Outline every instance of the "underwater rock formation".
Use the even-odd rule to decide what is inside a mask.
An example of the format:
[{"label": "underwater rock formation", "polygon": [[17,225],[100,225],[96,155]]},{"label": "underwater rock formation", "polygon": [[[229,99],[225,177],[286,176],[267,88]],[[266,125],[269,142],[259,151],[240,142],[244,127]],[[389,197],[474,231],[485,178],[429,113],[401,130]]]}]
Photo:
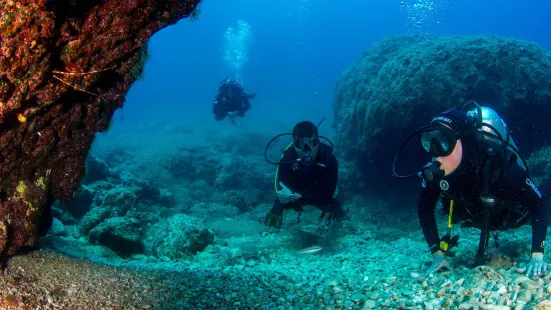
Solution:
[{"label": "underwater rock formation", "polygon": [[203,251],[206,247],[214,242],[214,233],[209,229],[202,225],[200,221],[184,214],[177,214],[161,222],[157,225],[151,228],[149,234],[153,239],[151,248],[155,255],[162,257],[167,257],[171,259],[177,259],[196,254],[198,252]]},{"label": "underwater rock formation", "polygon": [[85,175],[81,183],[87,185],[93,183],[97,181],[107,181],[109,178],[120,177],[111,172],[107,164],[103,161],[99,160],[94,156],[89,155],[86,160],[85,166],[86,170]]},{"label": "underwater rock formation", "polygon": [[34,245],[38,235],[41,216],[46,227],[52,224],[48,214],[53,200],[70,201],[84,174],[84,162],[95,133],[106,130],[115,110],[122,106],[125,95],[142,70],[147,54],[146,42],[155,32],[188,16],[194,11],[200,0],[190,0],[68,1],[26,1],[0,0],[0,247],[0,255],[4,257],[16,253],[21,247]]},{"label": "underwater rock formation", "polygon": [[551,176],[551,160],[550,162],[551,154],[551,146],[546,146],[531,154],[531,155],[527,160],[527,164],[530,170],[531,175],[534,180],[537,184],[541,184],[547,177]]},{"label": "underwater rock formation", "polygon": [[384,39],[366,50],[360,59],[345,72],[338,82],[333,105],[338,139],[337,143],[345,160],[354,161],[371,187],[375,188],[379,184],[391,189],[392,161],[403,140],[416,129],[429,123],[432,117],[444,110],[459,107],[468,100],[473,100],[496,109],[508,123],[516,142],[524,156],[551,143],[551,89],[551,53],[535,43],[489,35],[465,37],[401,36]]},{"label": "underwater rock formation", "polygon": [[89,241],[93,244],[99,244],[111,249],[123,258],[135,253],[143,253],[145,250],[142,240],[142,230],[140,224],[136,219],[121,217],[114,217],[106,220],[89,232]]}]

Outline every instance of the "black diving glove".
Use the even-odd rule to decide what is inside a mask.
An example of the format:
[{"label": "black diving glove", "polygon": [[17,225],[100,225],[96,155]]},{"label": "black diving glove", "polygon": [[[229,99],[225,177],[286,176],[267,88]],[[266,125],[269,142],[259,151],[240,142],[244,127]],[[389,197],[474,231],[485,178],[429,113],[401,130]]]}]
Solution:
[{"label": "black diving glove", "polygon": [[335,200],[334,200],[329,207],[329,211],[331,215],[333,220],[342,221],[346,220],[350,220],[349,216],[346,213],[339,202]]},{"label": "black diving glove", "polygon": [[283,214],[283,208],[278,206],[274,206],[270,211],[265,218],[264,223],[267,227],[272,227],[278,229],[282,228]]}]

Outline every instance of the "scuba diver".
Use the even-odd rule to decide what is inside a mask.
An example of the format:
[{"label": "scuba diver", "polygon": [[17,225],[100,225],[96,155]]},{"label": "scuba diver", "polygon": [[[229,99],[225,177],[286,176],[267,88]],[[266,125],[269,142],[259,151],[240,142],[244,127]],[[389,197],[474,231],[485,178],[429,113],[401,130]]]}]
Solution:
[{"label": "scuba diver", "polygon": [[238,116],[243,117],[246,111],[250,110],[251,105],[249,100],[254,98],[257,95],[254,93],[250,94],[246,94],[240,83],[236,79],[228,78],[219,83],[213,107],[213,112],[216,120],[219,121],[227,117],[235,124],[234,118]]},{"label": "scuba diver", "polygon": [[[418,202],[417,212],[424,236],[433,257],[433,262],[427,272],[429,274],[447,266],[446,253],[457,244],[459,236],[452,236],[452,227],[454,223],[462,222],[461,227],[474,227],[481,230],[479,245],[475,260],[475,266],[483,265],[491,231],[497,248],[498,244],[497,232],[522,227],[531,216],[532,230],[531,258],[527,266],[527,275],[539,276],[548,269],[544,258],[545,239],[548,225],[549,207],[546,202],[550,188],[550,181],[539,188],[531,181],[528,169],[509,133],[507,126],[495,111],[487,107],[483,107],[470,100],[461,109],[446,111],[433,118],[430,124],[417,130],[403,144],[394,161],[394,176],[401,178],[422,178],[422,187]],[[406,176],[396,175],[396,160],[407,142],[415,135],[419,135],[422,148],[433,157],[432,161],[423,167],[421,172]],[[447,233],[440,239],[434,212],[441,194],[443,208],[448,217]]]},{"label": "scuba diver", "polygon": [[[322,210],[320,221],[328,214],[325,224],[330,225],[333,220],[341,221],[348,218],[337,199],[338,163],[331,146],[321,142],[318,133],[318,126],[308,120],[295,124],[292,134],[293,141],[285,150],[278,163],[271,162],[266,158],[269,163],[278,165],[275,180],[275,188],[277,197],[272,208],[265,218],[265,226],[281,229],[283,218],[283,210],[288,209],[294,209],[298,214],[298,221],[305,205],[313,205]],[[272,139],[266,148],[278,137],[290,134],[281,134]]]}]

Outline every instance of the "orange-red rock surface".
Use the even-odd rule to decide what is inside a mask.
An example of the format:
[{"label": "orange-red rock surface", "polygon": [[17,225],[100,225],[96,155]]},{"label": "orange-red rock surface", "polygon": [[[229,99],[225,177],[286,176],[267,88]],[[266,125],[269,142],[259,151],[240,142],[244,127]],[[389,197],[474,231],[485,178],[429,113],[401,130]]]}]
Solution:
[{"label": "orange-red rock surface", "polygon": [[193,13],[201,0],[91,0],[87,1],[65,0],[0,0],[0,258],[17,253],[21,248],[34,245],[41,229],[47,229],[51,218],[49,212],[53,199],[70,200],[84,175],[84,161],[96,132],[106,130],[115,110],[123,105],[125,95],[142,70],[147,54],[147,40],[157,31]]}]

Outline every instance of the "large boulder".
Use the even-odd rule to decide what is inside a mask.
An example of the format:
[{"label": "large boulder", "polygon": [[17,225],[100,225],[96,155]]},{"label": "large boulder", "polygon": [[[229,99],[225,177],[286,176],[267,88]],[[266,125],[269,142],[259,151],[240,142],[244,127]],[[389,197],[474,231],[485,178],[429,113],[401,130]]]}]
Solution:
[{"label": "large boulder", "polygon": [[201,251],[205,250],[206,247],[214,242],[214,235],[213,231],[207,228],[199,221],[193,217],[182,214],[177,214],[157,224],[150,228],[148,233],[152,242],[152,252],[159,257],[167,257],[171,259],[180,259],[194,255]]},{"label": "large boulder", "polygon": [[59,206],[62,210],[66,211],[74,218],[78,219],[82,218],[85,214],[89,212],[94,202],[95,192],[91,189],[84,185],[75,193],[74,199],[66,203],[60,202]]},{"label": "large boulder", "polygon": [[[115,110],[122,106],[126,93],[141,73],[147,56],[147,41],[155,32],[188,16],[194,11],[200,0],[149,0],[31,1],[0,0],[0,237],[0,256],[12,255],[22,247],[34,245],[40,231],[40,218],[47,219],[54,199],[71,200],[85,172],[84,163],[96,132],[106,130]],[[42,221],[45,226],[52,225],[50,221]]]},{"label": "large boulder", "polygon": [[504,118],[513,132],[513,137],[525,155],[551,143],[551,99],[551,53],[534,43],[495,36],[459,36],[451,37],[417,36],[388,37],[367,49],[359,60],[344,73],[337,84],[334,102],[335,124],[338,136],[337,143],[344,159],[355,163],[371,188],[378,190],[382,188],[396,188],[391,178],[393,158],[403,140],[416,129],[426,124],[438,113],[447,109],[459,107],[468,100],[473,100],[496,109]]},{"label": "large boulder", "polygon": [[127,257],[133,254],[139,254],[144,252],[145,248],[141,240],[143,232],[139,221],[133,218],[119,217],[114,217],[106,220],[94,228],[89,233],[89,241],[93,244],[101,245],[109,248],[122,257]]}]

